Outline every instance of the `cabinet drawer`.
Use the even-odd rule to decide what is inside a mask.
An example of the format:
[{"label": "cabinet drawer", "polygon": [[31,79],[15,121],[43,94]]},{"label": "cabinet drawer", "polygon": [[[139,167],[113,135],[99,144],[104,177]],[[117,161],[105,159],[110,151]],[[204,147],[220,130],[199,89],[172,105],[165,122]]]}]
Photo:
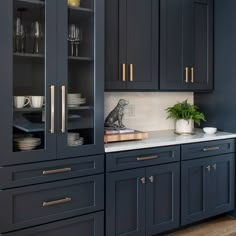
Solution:
[{"label": "cabinet drawer", "polygon": [[110,153],[106,155],[106,160],[107,172],[119,170],[129,169],[137,167],[142,167],[152,165],[167,163],[176,161],[180,160],[180,147],[178,146],[169,146],[167,147],[156,148],[148,149],[144,149],[132,151],[123,152],[115,153]]},{"label": "cabinet drawer", "polygon": [[92,176],[73,179],[72,180],[60,181],[51,183],[19,188],[10,190],[4,190],[0,192],[0,207],[2,214],[0,214],[1,229],[1,233],[20,229],[53,221],[101,210],[104,208],[104,175],[95,175],[97,176]]},{"label": "cabinet drawer", "polygon": [[30,228],[30,229],[23,230],[12,233],[3,234],[3,235],[8,236],[67,236],[65,235],[72,236],[79,236],[77,235],[86,236],[104,236],[104,228],[103,224],[104,220],[104,213],[102,212],[97,212],[99,213],[95,213],[70,219],[44,225]]},{"label": "cabinet drawer", "polygon": [[0,189],[4,189],[8,188],[17,187],[34,184],[64,179],[83,176],[96,174],[104,172],[104,155],[99,155],[97,156],[91,156],[72,159],[66,160],[62,160],[32,164],[22,165],[10,167],[6,167],[0,168]]},{"label": "cabinet drawer", "polygon": [[215,141],[205,142],[190,144],[183,145],[181,146],[182,154],[182,160],[194,159],[204,157],[222,154],[230,153],[235,152],[235,140],[233,139],[225,139],[227,140],[223,140]]}]

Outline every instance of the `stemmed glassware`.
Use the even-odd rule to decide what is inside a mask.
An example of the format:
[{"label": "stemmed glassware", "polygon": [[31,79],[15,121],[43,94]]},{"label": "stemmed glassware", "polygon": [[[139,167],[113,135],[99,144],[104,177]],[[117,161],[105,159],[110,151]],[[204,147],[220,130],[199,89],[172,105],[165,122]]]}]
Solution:
[{"label": "stemmed glassware", "polygon": [[34,42],[33,47],[33,53],[39,53],[39,48],[40,40],[44,39],[43,38],[43,33],[41,23],[40,25],[39,21],[34,21],[36,22],[32,23],[31,28],[31,36]]},{"label": "stemmed glassware", "polygon": [[26,52],[25,51],[26,43],[26,31],[24,25],[23,26],[21,18],[18,17],[16,20],[15,38],[15,52],[22,53]]}]

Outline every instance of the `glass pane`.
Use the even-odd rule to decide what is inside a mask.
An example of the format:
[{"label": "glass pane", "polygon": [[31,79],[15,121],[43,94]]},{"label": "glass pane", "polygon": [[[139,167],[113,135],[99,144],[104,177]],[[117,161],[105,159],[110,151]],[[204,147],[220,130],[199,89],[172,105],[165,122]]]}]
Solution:
[{"label": "glass pane", "polygon": [[14,0],[13,29],[13,50],[13,102],[13,152],[28,151],[45,148],[45,114],[44,110],[45,96],[45,5],[44,1],[36,0],[25,1],[23,0]]},{"label": "glass pane", "polygon": [[68,146],[76,146],[94,144],[94,109],[95,111],[94,102],[94,29],[94,9],[92,0],[72,0],[68,2],[68,81],[67,112],[68,117],[67,124],[67,132],[68,130],[67,142]]}]

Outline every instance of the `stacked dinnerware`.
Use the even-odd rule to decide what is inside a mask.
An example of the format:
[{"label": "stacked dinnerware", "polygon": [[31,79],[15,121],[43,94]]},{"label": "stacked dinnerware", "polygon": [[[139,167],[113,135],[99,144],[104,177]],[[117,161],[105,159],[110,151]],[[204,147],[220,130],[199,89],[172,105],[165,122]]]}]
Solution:
[{"label": "stacked dinnerware", "polygon": [[23,151],[32,150],[41,144],[41,139],[39,138],[27,137],[23,137],[25,138],[19,138],[15,140],[16,144],[16,145],[18,149]]},{"label": "stacked dinnerware", "polygon": [[84,138],[79,136],[81,135],[78,133],[68,133],[67,140],[69,146],[79,146],[84,144]]},{"label": "stacked dinnerware", "polygon": [[85,104],[86,103],[86,99],[85,98],[81,98],[81,94],[68,94],[68,107],[77,107],[82,104]]}]

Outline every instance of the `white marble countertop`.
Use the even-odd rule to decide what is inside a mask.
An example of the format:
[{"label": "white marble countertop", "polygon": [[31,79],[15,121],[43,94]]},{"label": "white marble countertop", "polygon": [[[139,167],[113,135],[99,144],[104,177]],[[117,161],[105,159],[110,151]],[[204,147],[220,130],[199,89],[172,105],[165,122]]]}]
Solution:
[{"label": "white marble countertop", "polygon": [[223,132],[217,132],[216,134],[210,135],[206,134],[202,131],[203,130],[197,129],[193,135],[179,135],[175,134],[173,130],[159,131],[155,131],[149,132],[149,138],[141,141],[137,141],[117,142],[113,143],[105,144],[105,151],[106,153],[123,151],[140,149],[166,146],[182,144],[201,142],[208,141],[218,140],[223,139],[236,138],[236,134]]}]

